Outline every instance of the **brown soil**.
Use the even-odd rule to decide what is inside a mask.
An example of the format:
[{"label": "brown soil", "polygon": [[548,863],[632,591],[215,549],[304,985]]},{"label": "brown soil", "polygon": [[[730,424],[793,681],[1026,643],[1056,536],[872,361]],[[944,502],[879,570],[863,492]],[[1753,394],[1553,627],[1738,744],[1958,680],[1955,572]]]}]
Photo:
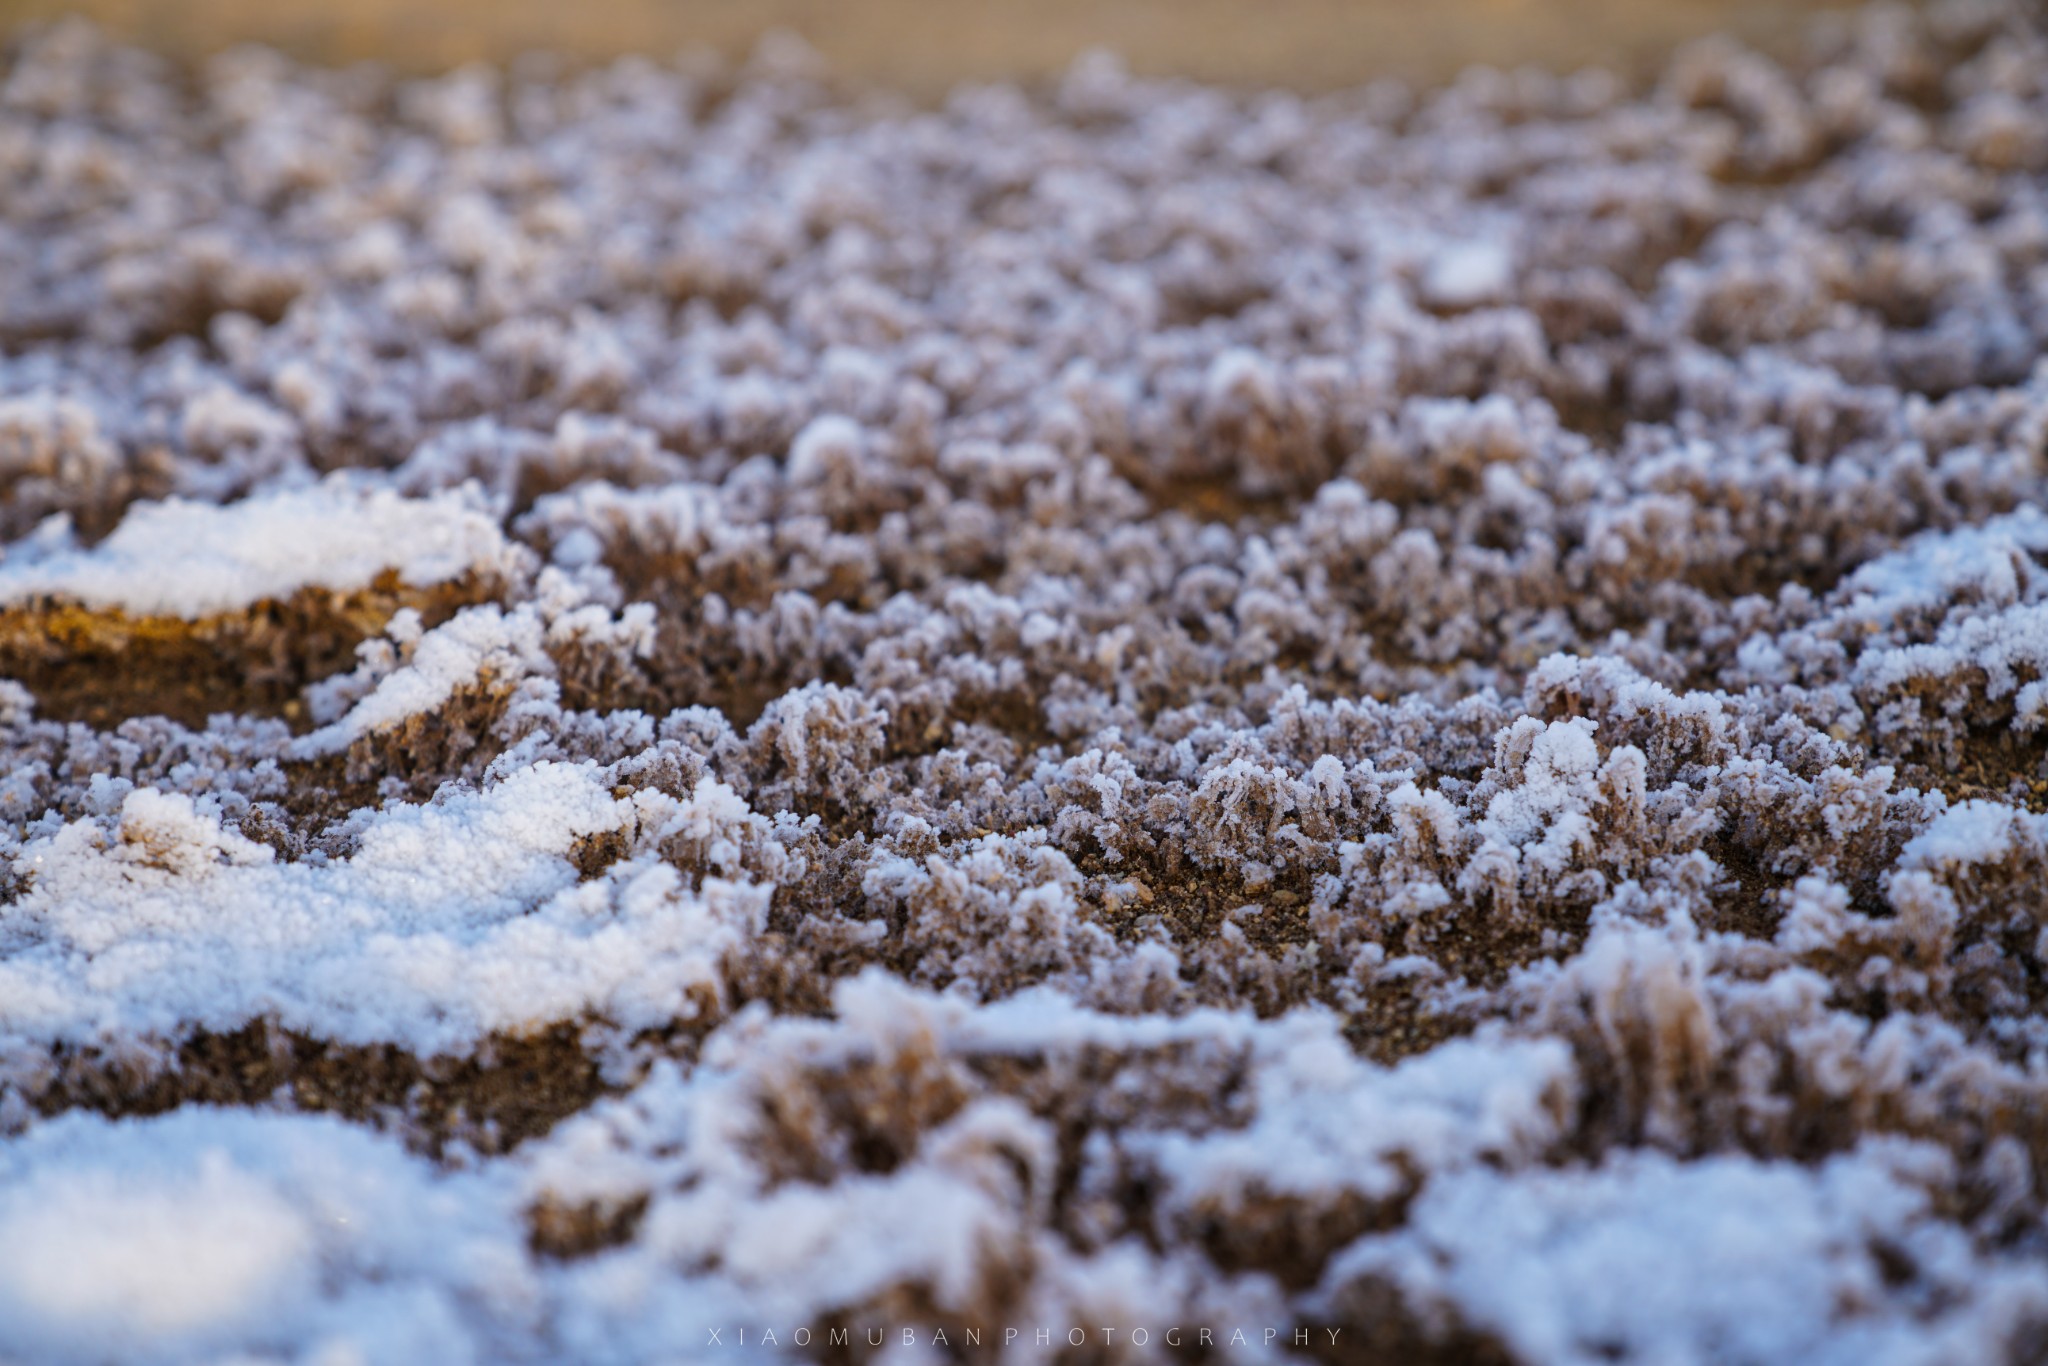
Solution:
[{"label": "brown soil", "polygon": [[458,1140],[485,1154],[505,1151],[550,1130],[558,1121],[587,1107],[608,1090],[581,1041],[581,1025],[564,1022],[527,1036],[494,1036],[467,1058],[422,1059],[397,1046],[331,1044],[260,1020],[228,1034],[200,1031],[164,1053],[81,1051],[59,1053],[44,1087],[29,1098],[44,1115],[83,1108],[114,1116],[159,1114],[185,1104],[278,1105],[391,1127],[413,1145],[437,1156]]},{"label": "brown soil", "polygon": [[11,677],[29,689],[40,717],[110,729],[132,716],[163,715],[198,730],[215,714],[280,716],[298,730],[308,725],[299,693],[307,683],[353,667],[356,648],[403,607],[415,608],[429,627],[447,619],[461,606],[485,600],[495,586],[475,578],[425,589],[410,587],[388,570],[367,589],[349,595],[307,588],[286,599],[192,621],[166,616],[132,617],[118,610],[96,610],[59,600],[0,609],[0,677]]}]

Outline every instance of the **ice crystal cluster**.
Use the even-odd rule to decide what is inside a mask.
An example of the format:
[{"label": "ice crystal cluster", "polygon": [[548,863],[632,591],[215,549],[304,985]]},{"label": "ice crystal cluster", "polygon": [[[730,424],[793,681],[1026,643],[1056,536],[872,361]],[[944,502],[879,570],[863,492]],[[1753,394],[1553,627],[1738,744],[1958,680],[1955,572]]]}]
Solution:
[{"label": "ice crystal cluster", "polygon": [[20,43],[0,70],[0,1324],[5,1361],[1280,1360],[1525,1363],[2025,1363],[2048,1343],[2048,32],[2025,6],[1949,2],[1835,20],[1786,63],[1715,41],[1679,53],[1655,81],[1479,71],[1435,92],[1382,84],[1319,98],[1142,81],[1096,56],[1045,88],[968,87],[929,109],[842,87],[786,42],[733,69],[691,59],[572,69],[537,59],[412,82],[237,50],[187,72],[67,26]]}]

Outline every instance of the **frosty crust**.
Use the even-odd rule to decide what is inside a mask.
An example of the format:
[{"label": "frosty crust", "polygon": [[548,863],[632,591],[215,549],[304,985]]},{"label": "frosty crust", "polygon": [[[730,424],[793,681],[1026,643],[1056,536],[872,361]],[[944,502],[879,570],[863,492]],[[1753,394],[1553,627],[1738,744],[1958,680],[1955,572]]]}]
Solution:
[{"label": "frosty crust", "polygon": [[[698,1347],[718,1324],[988,1334],[1019,1324],[1311,1325],[1385,1358],[1997,1360],[2021,1356],[2048,1315],[2039,1280],[2048,829],[2042,726],[2047,603],[2043,36],[1996,6],[1862,15],[1792,69],[1716,43],[1683,54],[1653,90],[1521,74],[1311,99],[1142,84],[1093,59],[1048,91],[970,90],[923,114],[841,91],[783,51],[732,74],[631,62],[589,73],[475,71],[404,86],[235,53],[184,86],[144,56],[59,28],[12,58],[0,99],[0,739],[0,1249],[66,1245],[71,1259],[0,1255],[0,1350],[47,1357],[358,1346],[368,1357],[639,1359]],[[191,1295],[153,1297],[125,1248],[192,1267]],[[1674,1292],[1677,1248],[1710,1266],[1721,1299]],[[365,1327],[380,1276],[404,1279],[410,1306]]]}]

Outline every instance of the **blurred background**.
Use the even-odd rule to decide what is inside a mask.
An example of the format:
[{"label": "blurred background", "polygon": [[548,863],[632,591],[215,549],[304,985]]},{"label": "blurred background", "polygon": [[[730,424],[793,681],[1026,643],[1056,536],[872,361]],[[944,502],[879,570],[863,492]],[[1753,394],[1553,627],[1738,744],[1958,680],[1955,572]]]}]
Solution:
[{"label": "blurred background", "polygon": [[175,56],[193,57],[253,39],[321,63],[375,58],[408,71],[430,71],[542,48],[585,59],[706,47],[737,56],[775,27],[799,32],[843,75],[929,96],[961,80],[1035,77],[1059,71],[1081,50],[1103,45],[1122,53],[1139,73],[1320,90],[1385,75],[1432,82],[1474,63],[1570,70],[1593,63],[1640,75],[1685,40],[1721,30],[1782,54],[1797,45],[1814,11],[1848,8],[1841,0],[571,0],[1,0],[0,36],[30,22],[82,13],[118,35]]}]

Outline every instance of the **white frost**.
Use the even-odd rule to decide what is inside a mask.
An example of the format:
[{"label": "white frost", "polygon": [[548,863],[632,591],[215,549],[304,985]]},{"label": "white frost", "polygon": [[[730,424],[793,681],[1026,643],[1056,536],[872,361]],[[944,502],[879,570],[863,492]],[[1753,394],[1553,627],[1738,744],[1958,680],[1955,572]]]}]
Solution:
[{"label": "white frost", "polygon": [[600,1012],[633,1029],[692,1014],[690,989],[715,986],[717,958],[743,940],[765,909],[765,890],[710,877],[693,891],[673,868],[650,857],[622,861],[600,879],[581,884],[568,856],[578,838],[620,830],[649,842],[727,809],[710,779],[685,803],[649,791],[615,800],[596,767],[541,762],[482,792],[460,792],[423,806],[398,805],[363,821],[356,852],[330,864],[275,862],[269,850],[224,830],[202,802],[141,789],[129,794],[113,827],[87,817],[26,844],[15,861],[31,889],[6,911],[22,948],[0,961],[0,1037],[39,1043],[174,1032],[193,1025],[230,1030],[268,1012],[287,1026],[345,1042],[401,1042],[427,1054],[462,1048],[489,1034]]},{"label": "white frost", "polygon": [[51,1362],[220,1360],[286,1350],[302,1361],[458,1361],[500,1356],[514,1347],[535,1301],[535,1277],[519,1251],[513,1210],[487,1177],[442,1177],[393,1142],[333,1119],[191,1109],[155,1119],[112,1122],[84,1113],[57,1120],[0,1149],[0,1359]]},{"label": "white frost", "polygon": [[[2048,1305],[2048,1291],[2025,1267],[1980,1261],[1963,1233],[1933,1210],[1926,1184],[1941,1179],[1947,1157],[1931,1148],[1882,1141],[1811,1167],[1722,1155],[1683,1163],[1657,1152],[1619,1153],[1595,1170],[1501,1172],[1477,1166],[1433,1183],[1412,1207],[1406,1229],[1366,1238],[1335,1260],[1324,1281],[1328,1291],[1365,1276],[1389,1279],[1425,1308],[1453,1312],[1466,1324],[1496,1335],[1520,1359],[1567,1366],[1625,1360],[1680,1366],[1794,1361],[1855,1366],[2002,1359],[2004,1332]],[[1926,1321],[1903,1310],[1884,1257],[1903,1264]]]},{"label": "white frost", "polygon": [[0,605],[56,596],[96,609],[195,619],[287,597],[313,586],[345,593],[363,589],[389,569],[413,587],[433,586],[474,572],[505,573],[515,562],[515,552],[474,490],[458,489],[416,499],[335,477],[310,488],[267,494],[223,506],[177,499],[137,504],[107,538],[94,547],[0,558]]}]

